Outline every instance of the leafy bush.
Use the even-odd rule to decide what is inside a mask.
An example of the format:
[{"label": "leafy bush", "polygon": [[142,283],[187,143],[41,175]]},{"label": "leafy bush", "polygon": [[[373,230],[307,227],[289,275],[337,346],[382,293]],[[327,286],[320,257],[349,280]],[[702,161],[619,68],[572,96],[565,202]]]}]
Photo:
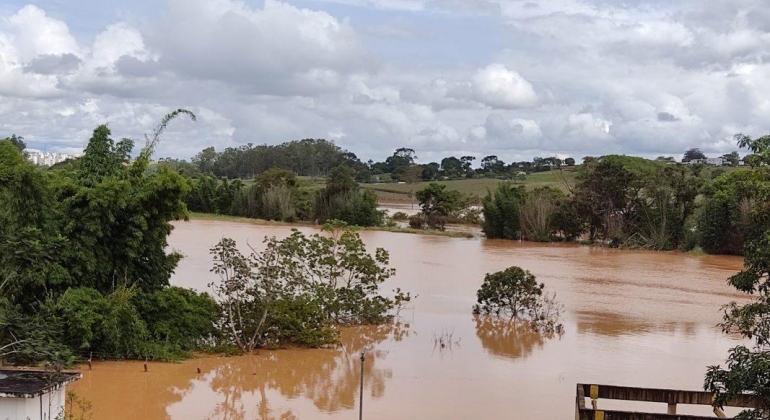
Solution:
[{"label": "leafy bush", "polygon": [[384,249],[378,248],[373,255],[368,253],[360,236],[341,221],[324,225],[324,235],[318,234],[307,236],[296,230],[287,239],[265,238],[265,250],[244,257],[237,249],[234,240],[224,238],[212,250],[216,266],[211,270],[220,276],[221,281],[211,285],[221,304],[222,316],[219,324],[221,336],[246,352],[258,347],[290,344],[316,347],[336,343],[336,333],[333,328],[337,325],[381,324],[393,318],[392,312],[411,299],[410,295],[397,290],[393,299],[379,295],[379,286],[396,272],[388,267],[389,255]]},{"label": "leafy bush", "polygon": [[395,212],[392,217],[393,220],[402,221],[408,220],[409,219],[409,215],[403,212]]},{"label": "leafy bush", "polygon": [[190,351],[198,348],[216,333],[215,323],[218,319],[220,312],[219,304],[206,293],[198,293],[193,290],[176,287],[169,287],[160,291],[147,294],[139,294],[134,299],[137,309],[146,324],[150,335],[155,342],[167,344],[185,351]]},{"label": "leafy bush", "polygon": [[520,215],[520,208],[524,201],[526,196],[526,192],[523,187],[515,187],[509,183],[501,182],[495,191],[488,191],[487,196],[483,200],[483,212],[484,218],[483,231],[489,239],[520,239],[522,230]]},{"label": "leafy bush", "polygon": [[473,313],[481,315],[489,315],[527,321],[534,330],[545,332],[560,332],[563,328],[559,321],[564,308],[556,301],[555,296],[544,292],[545,284],[537,282],[533,274],[518,267],[511,267],[502,271],[486,275],[483,284],[477,292],[477,303],[473,309]]},{"label": "leafy bush", "polygon": [[377,196],[375,192],[369,189],[361,190],[355,180],[353,170],[345,166],[340,166],[333,169],[327,182],[326,188],[317,195],[315,210],[315,219],[321,223],[331,220],[341,220],[351,225],[362,226],[376,226],[382,223],[382,215],[377,209]]}]

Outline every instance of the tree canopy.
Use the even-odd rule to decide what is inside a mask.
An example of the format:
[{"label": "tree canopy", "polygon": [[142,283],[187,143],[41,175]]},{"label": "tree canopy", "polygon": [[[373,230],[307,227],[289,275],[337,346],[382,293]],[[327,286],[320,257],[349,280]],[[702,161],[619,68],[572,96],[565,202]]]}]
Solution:
[{"label": "tree canopy", "polygon": [[[194,348],[212,332],[216,305],[209,296],[169,287],[169,278],[182,255],[167,252],[167,238],[173,228],[169,222],[187,217],[184,199],[189,189],[186,179],[166,167],[153,172],[147,170],[149,158],[165,127],[174,117],[187,111],[177,111],[164,118],[147,141],[147,145],[133,162],[129,158],[134,142],[127,139],[115,142],[105,124],[95,129],[83,156],[76,168],[41,171],[26,161],[12,141],[0,141],[0,268],[0,284],[3,290],[0,300],[0,348],[15,349],[5,357],[20,362],[30,362],[56,354],[63,358],[85,351],[101,354],[105,357],[145,357],[174,358]],[[169,312],[157,312],[168,300],[176,303],[166,305]]]},{"label": "tree canopy", "polygon": [[736,418],[741,420],[756,419],[766,419],[770,414],[770,384],[766,378],[770,368],[770,324],[766,321],[770,315],[770,242],[770,171],[766,165],[770,162],[770,135],[755,139],[740,134],[736,138],[739,146],[748,148],[753,154],[752,169],[742,176],[742,183],[751,191],[750,200],[743,203],[747,208],[746,217],[751,228],[743,232],[747,236],[744,247],[744,269],[729,279],[730,284],[738,290],[754,297],[752,302],[744,304],[732,303],[726,307],[722,327],[725,332],[740,334],[752,344],[741,344],[731,349],[728,355],[726,367],[710,366],[706,375],[704,387],[707,391],[715,393],[714,406],[720,408],[733,396],[749,393],[755,396],[758,409],[744,411]]}]

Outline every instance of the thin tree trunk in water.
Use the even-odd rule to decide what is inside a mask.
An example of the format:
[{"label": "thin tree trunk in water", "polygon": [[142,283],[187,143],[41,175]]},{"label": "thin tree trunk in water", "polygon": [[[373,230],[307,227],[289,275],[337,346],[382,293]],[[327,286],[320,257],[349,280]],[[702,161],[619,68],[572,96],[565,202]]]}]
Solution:
[{"label": "thin tree trunk in water", "polygon": [[267,307],[264,311],[260,321],[250,341],[249,346],[249,351],[252,351],[256,346],[256,341],[259,334],[263,325],[265,322],[268,315],[268,311]]}]

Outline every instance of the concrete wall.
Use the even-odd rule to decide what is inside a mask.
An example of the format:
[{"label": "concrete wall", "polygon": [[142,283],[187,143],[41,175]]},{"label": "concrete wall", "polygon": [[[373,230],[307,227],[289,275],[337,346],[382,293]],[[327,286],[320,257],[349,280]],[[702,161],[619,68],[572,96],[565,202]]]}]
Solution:
[{"label": "concrete wall", "polygon": [[66,395],[64,387],[38,397],[32,398],[0,398],[0,420],[56,420],[64,412]]}]

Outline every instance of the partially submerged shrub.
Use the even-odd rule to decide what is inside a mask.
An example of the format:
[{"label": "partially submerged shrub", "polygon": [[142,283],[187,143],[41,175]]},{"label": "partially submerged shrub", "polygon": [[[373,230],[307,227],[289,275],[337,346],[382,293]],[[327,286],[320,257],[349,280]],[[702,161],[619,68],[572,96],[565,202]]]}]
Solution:
[{"label": "partially submerged shrub", "polygon": [[224,239],[211,250],[216,263],[212,271],[220,276],[221,281],[210,285],[222,305],[221,335],[246,352],[265,346],[299,345],[310,347],[319,347],[337,343],[336,325],[380,324],[390,321],[404,304],[409,302],[413,296],[396,289],[392,299],[379,295],[379,286],[396,272],[388,267],[389,257],[387,250],[379,248],[373,254],[369,253],[359,235],[342,222],[324,225],[325,234],[307,236],[296,230],[287,239],[266,238],[263,251],[253,250],[249,257],[240,254],[233,239]]},{"label": "partially submerged shrub", "polygon": [[502,271],[486,275],[483,284],[477,292],[477,303],[473,308],[474,314],[502,317],[507,317],[511,320],[520,320],[529,323],[532,329],[544,333],[559,333],[563,330],[563,326],[559,321],[564,309],[562,305],[557,302],[555,295],[545,292],[545,285],[538,282],[533,274],[518,267],[511,267]]},{"label": "partially submerged shrub", "polygon": [[408,220],[409,219],[409,215],[403,212],[395,212],[392,217],[393,220],[402,221]]}]

